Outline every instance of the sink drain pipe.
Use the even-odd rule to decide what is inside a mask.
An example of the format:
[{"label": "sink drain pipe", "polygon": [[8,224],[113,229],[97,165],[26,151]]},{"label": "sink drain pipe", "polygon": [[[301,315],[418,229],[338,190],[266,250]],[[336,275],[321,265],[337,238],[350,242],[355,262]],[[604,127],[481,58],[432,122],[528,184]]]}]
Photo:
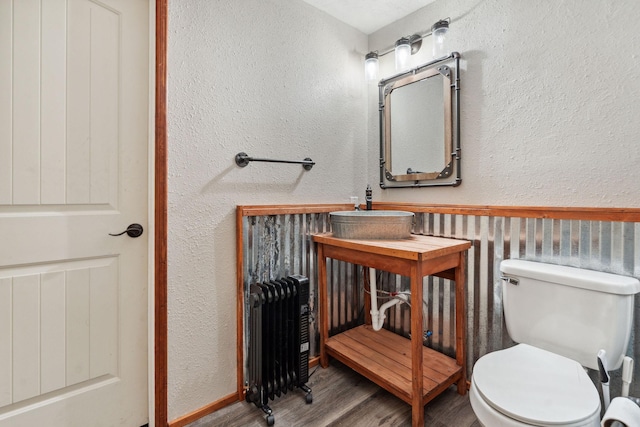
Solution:
[{"label": "sink drain pipe", "polygon": [[409,296],[405,294],[397,294],[390,300],[386,302],[378,309],[377,293],[376,272],[375,268],[369,268],[369,278],[371,301],[371,308],[370,312],[371,316],[373,331],[379,331],[382,327],[386,318],[385,312],[389,308],[393,306],[404,302],[408,303]]}]

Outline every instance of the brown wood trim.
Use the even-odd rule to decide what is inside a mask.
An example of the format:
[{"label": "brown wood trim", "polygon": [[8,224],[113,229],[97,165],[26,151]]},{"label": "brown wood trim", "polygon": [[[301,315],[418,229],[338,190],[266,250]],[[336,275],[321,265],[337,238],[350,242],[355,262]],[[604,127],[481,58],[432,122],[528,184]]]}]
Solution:
[{"label": "brown wood trim", "polygon": [[182,427],[218,410],[221,409],[238,401],[238,396],[234,393],[214,402],[204,406],[190,413],[168,423],[168,427]]},{"label": "brown wood trim", "polygon": [[493,216],[539,218],[610,221],[629,222],[640,222],[640,208],[610,208],[588,207],[556,207],[534,206],[505,206],[471,205],[425,204],[396,202],[373,202],[373,208],[384,210],[402,210],[423,213],[434,212],[432,213],[486,216]]},{"label": "brown wood trim", "polygon": [[[217,401],[204,406],[194,411],[168,423],[168,427],[182,427],[199,419],[216,411],[240,401],[244,400],[244,389],[240,395],[235,394],[231,394]],[[314,357],[309,360],[309,368],[319,365],[319,357]]]},{"label": "brown wood trim", "polygon": [[237,347],[236,351],[237,375],[237,396],[238,400],[243,399],[244,389],[244,344],[244,340],[243,336],[244,330],[244,288],[243,265],[243,249],[242,245],[243,239],[243,217],[241,208],[237,206],[236,213],[236,278],[237,294],[236,299]]},{"label": "brown wood trim", "polygon": [[318,365],[320,362],[320,357],[318,356],[314,357],[312,357],[309,361],[309,368],[311,368]]},{"label": "brown wood trim", "polygon": [[346,203],[348,204],[309,204],[287,205],[243,205],[237,206],[237,209],[241,211],[241,216],[255,216],[272,215],[295,214],[322,213],[337,211],[352,210],[354,205]]},{"label": "brown wood trim", "polygon": [[[612,221],[627,222],[640,222],[640,208],[612,208],[590,207],[557,207],[535,206],[507,206],[473,205],[425,204],[405,202],[374,202],[372,206],[376,209],[389,210],[402,210],[420,213],[434,212],[432,213],[486,216],[494,216],[563,219]],[[238,206],[244,216],[252,216],[294,214],[323,213],[341,210],[352,210],[352,204],[303,204],[291,205],[252,205]]]},{"label": "brown wood trim", "polygon": [[166,93],[167,73],[167,34],[168,0],[156,0],[155,27],[155,169],[154,196],[155,204],[154,227],[155,225],[154,274],[155,281],[154,290],[154,413],[156,427],[165,427],[168,423],[168,399],[167,378],[168,374],[167,317],[167,116]]}]

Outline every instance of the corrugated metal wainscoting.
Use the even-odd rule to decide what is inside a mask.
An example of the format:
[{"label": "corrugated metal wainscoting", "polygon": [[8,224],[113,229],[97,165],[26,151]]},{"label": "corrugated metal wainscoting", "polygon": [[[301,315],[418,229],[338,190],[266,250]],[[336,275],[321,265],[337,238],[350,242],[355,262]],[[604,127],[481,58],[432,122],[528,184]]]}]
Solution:
[{"label": "corrugated metal wainscoting", "polygon": [[[503,320],[499,264],[503,259],[518,258],[586,268],[640,277],[640,223],[443,214],[417,213],[413,233],[418,234],[465,239],[473,242],[467,257],[468,368],[470,373],[475,361],[485,353],[512,345]],[[312,336],[311,347],[312,357],[318,354],[318,337],[315,319],[317,315],[317,277],[315,248],[310,235],[330,231],[329,213],[307,213],[301,214],[243,216],[243,272],[246,297],[249,284],[291,274],[302,274],[310,278],[313,315],[311,327]],[[366,295],[363,290],[363,268],[332,259],[328,264],[330,335],[363,323],[363,302]],[[425,318],[432,333],[425,343],[430,347],[454,357],[455,311],[455,285],[448,280],[436,277],[426,277],[424,283],[424,298],[427,303]],[[408,337],[410,329],[410,310],[406,305],[388,312],[385,328]],[[409,290],[408,278],[381,272],[379,279],[383,289],[391,291]],[[628,353],[640,364],[640,341],[633,336]],[[640,331],[640,298],[636,297],[634,331]],[[620,389],[620,375],[613,374],[612,394],[617,395]],[[640,395],[640,381],[633,381],[631,395]],[[249,332],[245,324],[245,344]]]}]

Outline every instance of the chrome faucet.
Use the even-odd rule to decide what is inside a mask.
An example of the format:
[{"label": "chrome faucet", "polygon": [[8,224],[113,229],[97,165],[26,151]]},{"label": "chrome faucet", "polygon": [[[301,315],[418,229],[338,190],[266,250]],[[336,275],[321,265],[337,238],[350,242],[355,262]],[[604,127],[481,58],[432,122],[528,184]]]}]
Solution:
[{"label": "chrome faucet", "polygon": [[367,185],[365,200],[366,204],[366,210],[372,210],[372,190],[370,185]]}]

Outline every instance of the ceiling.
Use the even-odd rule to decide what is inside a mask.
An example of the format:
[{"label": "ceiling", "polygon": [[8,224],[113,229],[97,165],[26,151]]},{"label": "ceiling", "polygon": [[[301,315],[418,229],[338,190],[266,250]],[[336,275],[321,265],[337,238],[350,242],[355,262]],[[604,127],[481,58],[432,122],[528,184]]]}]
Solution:
[{"label": "ceiling", "polygon": [[389,24],[412,13],[421,8],[435,1],[436,0],[302,0],[307,3],[358,29],[368,35]]}]

